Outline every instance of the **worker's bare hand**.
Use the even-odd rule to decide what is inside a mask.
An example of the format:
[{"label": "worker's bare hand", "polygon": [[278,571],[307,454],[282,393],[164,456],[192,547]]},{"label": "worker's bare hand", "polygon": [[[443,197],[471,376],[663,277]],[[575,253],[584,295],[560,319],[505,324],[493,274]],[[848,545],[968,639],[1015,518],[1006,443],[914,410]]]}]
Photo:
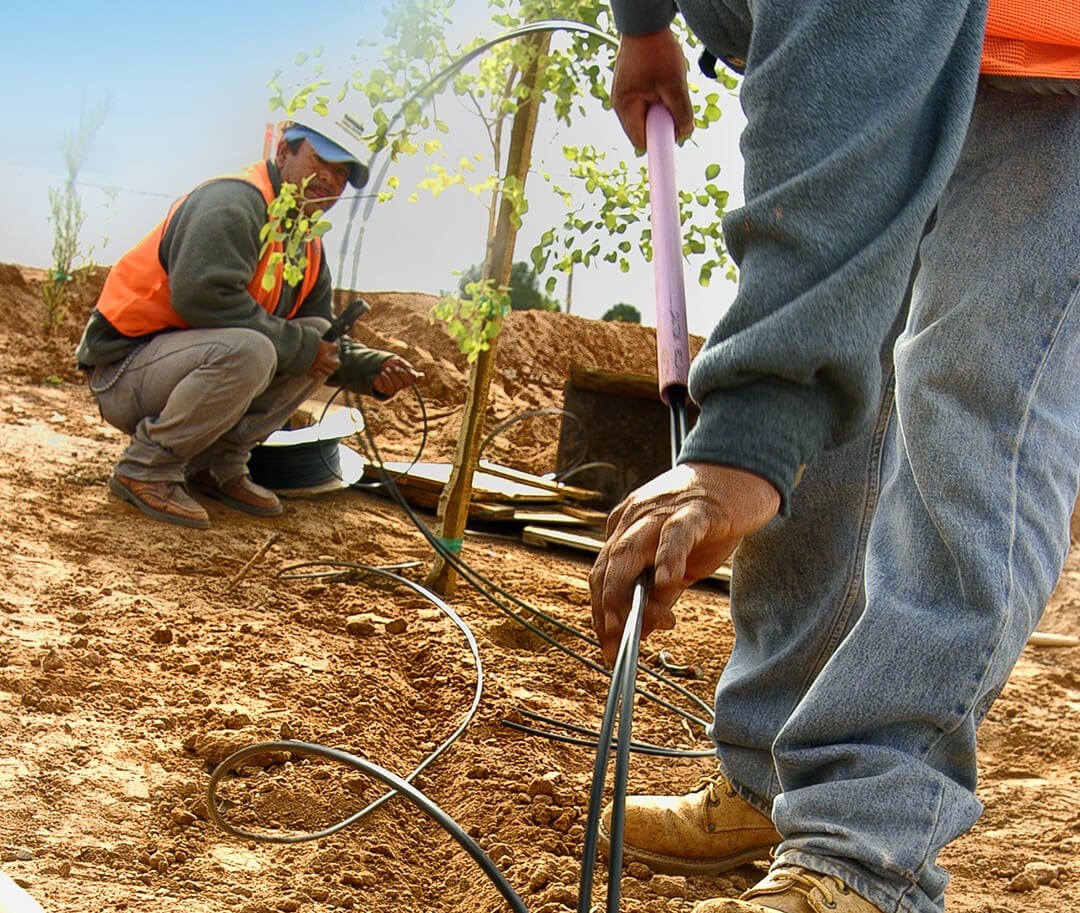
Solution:
[{"label": "worker's bare hand", "polygon": [[646,149],[646,113],[650,104],[663,103],[673,116],[677,140],[686,139],[693,131],[693,114],[687,86],[687,63],[678,39],[670,29],[640,36],[622,36],[614,68],[611,92],[612,103],[626,134],[636,149]]},{"label": "worker's bare hand", "polygon": [[635,582],[643,572],[652,568],[652,579],[643,616],[642,635],[675,626],[672,607],[683,590],[714,572],[728,557],[742,538],[760,529],[776,515],[781,500],[778,491],[769,481],[747,471],[704,463],[688,463],[673,468],[630,494],[609,516],[605,542],[589,575],[593,624],[607,662],[614,662],[631,604]]},{"label": "worker's bare hand", "polygon": [[340,368],[340,360],[338,343],[320,339],[315,359],[307,372],[308,376],[318,380],[324,380]]},{"label": "worker's bare hand", "polygon": [[424,375],[418,371],[405,359],[395,355],[385,361],[382,365],[379,372],[373,380],[372,385],[375,392],[383,396],[390,397],[406,387],[410,386]]}]

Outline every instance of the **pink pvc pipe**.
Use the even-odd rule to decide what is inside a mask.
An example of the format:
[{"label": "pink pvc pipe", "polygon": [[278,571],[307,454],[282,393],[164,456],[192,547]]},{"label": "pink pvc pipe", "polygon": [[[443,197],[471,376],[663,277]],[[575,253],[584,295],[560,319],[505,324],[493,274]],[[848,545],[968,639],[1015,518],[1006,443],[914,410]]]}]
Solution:
[{"label": "pink pvc pipe", "polygon": [[670,406],[668,391],[672,386],[686,387],[690,362],[682,255],[682,239],[674,165],[675,133],[674,120],[665,105],[658,103],[651,105],[647,113],[646,132],[655,288],[658,376],[660,396]]}]

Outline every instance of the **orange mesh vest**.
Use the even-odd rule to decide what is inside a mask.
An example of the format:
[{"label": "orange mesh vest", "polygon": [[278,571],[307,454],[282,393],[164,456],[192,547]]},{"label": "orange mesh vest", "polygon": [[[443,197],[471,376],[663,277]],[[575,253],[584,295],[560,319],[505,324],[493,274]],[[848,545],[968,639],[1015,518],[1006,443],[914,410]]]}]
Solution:
[{"label": "orange mesh vest", "polygon": [[1074,0],[990,0],[981,70],[984,73],[998,75],[1080,79],[1080,5]]},{"label": "orange mesh vest", "polygon": [[[160,262],[158,254],[161,241],[170,219],[187,195],[172,205],[164,220],[118,260],[109,273],[96,307],[111,325],[126,336],[137,337],[167,329],[185,329],[189,326],[172,307],[167,274]],[[281,268],[277,269],[273,286],[268,290],[263,288],[262,281],[272,254],[283,249],[282,243],[273,243],[263,254],[246,289],[267,313],[274,313],[281,297],[283,279]],[[305,251],[308,264],[293,307],[285,318],[293,316],[316,283],[320,269],[322,254],[321,239],[315,238],[307,243]],[[240,175],[232,176],[249,182],[259,189],[268,205],[275,196],[266,162],[260,162],[246,167]]]}]

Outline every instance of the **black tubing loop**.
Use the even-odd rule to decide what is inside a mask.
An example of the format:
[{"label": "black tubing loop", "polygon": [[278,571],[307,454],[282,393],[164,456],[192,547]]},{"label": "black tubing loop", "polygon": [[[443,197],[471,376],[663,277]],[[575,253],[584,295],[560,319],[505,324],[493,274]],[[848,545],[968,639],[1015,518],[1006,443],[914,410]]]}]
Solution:
[{"label": "black tubing loop", "polygon": [[[252,745],[235,752],[220,763],[211,776],[210,785],[211,795],[219,780],[246,758],[271,751],[284,751],[336,761],[378,779],[390,788],[386,795],[401,795],[435,820],[478,864],[515,913],[528,913],[525,904],[490,858],[456,821],[408,781],[378,765],[346,752],[317,744],[288,740],[275,740]],[[251,835],[236,830],[224,823],[215,804],[211,801],[208,805],[209,816],[227,832],[246,837]]]},{"label": "black tubing loop", "polygon": [[[440,609],[462,633],[468,644],[476,671],[476,681],[471,705],[453,732],[402,779],[410,783],[449,748],[464,732],[478,711],[483,689],[484,675],[478,644],[470,628],[452,607],[434,593],[412,580],[385,568],[357,564],[349,562],[316,561],[299,563],[282,569],[282,573],[309,566],[348,568],[355,571],[380,575],[410,588]],[[279,835],[248,831],[230,824],[219,814],[215,799],[215,790],[220,777],[217,770],[207,786],[207,804],[211,817],[223,830],[235,836],[267,843],[293,844],[317,840],[334,834],[359,821],[396,795],[396,790],[389,790],[355,813],[321,830],[303,834]],[[256,753],[250,747],[239,752],[229,758],[238,760]]]}]

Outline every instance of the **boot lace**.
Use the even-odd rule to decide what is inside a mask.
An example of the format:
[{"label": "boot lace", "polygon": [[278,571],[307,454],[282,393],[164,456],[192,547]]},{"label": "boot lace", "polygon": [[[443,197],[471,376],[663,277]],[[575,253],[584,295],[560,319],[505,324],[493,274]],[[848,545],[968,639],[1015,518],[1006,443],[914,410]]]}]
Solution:
[{"label": "boot lace", "polygon": [[[811,893],[817,890],[820,894],[823,905],[830,909],[837,907],[836,896],[849,894],[850,890],[842,880],[836,876],[820,874],[798,867],[788,867],[773,870],[770,887],[786,885],[786,889],[800,895],[808,900]],[[772,890],[757,891],[752,888],[743,895],[745,899],[772,893]]]},{"label": "boot lace", "polygon": [[735,790],[723,774],[718,771],[712,774],[703,776],[692,792],[706,791],[708,804],[715,806],[721,802],[721,793],[730,799],[736,796]]}]

